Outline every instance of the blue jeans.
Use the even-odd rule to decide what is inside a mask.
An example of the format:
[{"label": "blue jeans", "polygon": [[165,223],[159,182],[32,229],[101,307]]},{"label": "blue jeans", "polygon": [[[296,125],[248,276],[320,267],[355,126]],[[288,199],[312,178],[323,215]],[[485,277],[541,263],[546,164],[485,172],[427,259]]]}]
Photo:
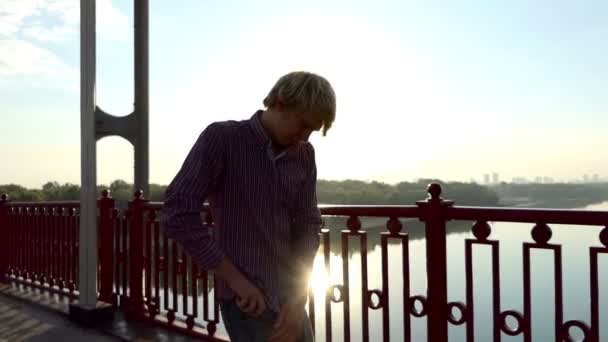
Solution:
[{"label": "blue jeans", "polygon": [[[220,309],[223,321],[230,338],[231,342],[267,342],[273,331],[273,327],[277,314],[267,309],[260,317],[250,317],[244,314],[239,308],[234,300],[222,300],[220,303]],[[311,324],[307,314],[305,314],[303,326],[302,336],[296,340],[299,342],[314,342],[314,337]]]}]

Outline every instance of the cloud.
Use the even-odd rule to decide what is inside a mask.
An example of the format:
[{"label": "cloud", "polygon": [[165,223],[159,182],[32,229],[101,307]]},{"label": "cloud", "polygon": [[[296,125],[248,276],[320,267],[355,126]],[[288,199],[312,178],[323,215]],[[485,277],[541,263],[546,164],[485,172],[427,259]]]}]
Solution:
[{"label": "cloud", "polygon": [[128,41],[132,41],[133,32],[129,22],[128,16],[120,11],[119,9],[113,6],[111,0],[97,0],[97,31],[99,38],[108,40],[124,42]]},{"label": "cloud", "polygon": [[[48,0],[44,1],[38,0],[1,0],[0,5],[0,36],[10,37],[19,35],[43,42],[60,41],[77,37],[79,32],[80,8],[78,0]],[[97,0],[97,29],[100,39],[124,41],[128,37],[125,33],[130,32],[129,20],[128,16],[115,7],[111,0]]]},{"label": "cloud", "polygon": [[27,41],[18,39],[0,39],[0,51],[4,51],[0,57],[0,75],[34,75],[55,76],[71,72],[69,67],[55,55],[47,50]]},{"label": "cloud", "polygon": [[60,41],[72,38],[78,33],[79,13],[79,4],[77,0],[49,0],[45,1],[35,0],[24,1],[14,0],[3,0],[0,4],[0,35],[6,38],[25,37],[45,42],[52,41]]},{"label": "cloud", "polygon": [[[53,52],[53,48],[60,48],[78,43],[80,16],[80,2],[76,0],[0,0],[0,75],[38,75],[55,76],[76,73],[76,67],[67,65],[57,54]],[[130,35],[129,17],[112,5],[112,0],[97,0],[97,26],[98,38],[111,41],[128,42]]]},{"label": "cloud", "polygon": [[17,33],[20,29],[25,19],[30,16],[38,14],[38,1],[33,1],[5,0],[0,3],[0,36],[10,36]]},{"label": "cloud", "polygon": [[65,41],[70,37],[77,37],[78,31],[74,28],[66,25],[62,26],[48,27],[44,25],[40,24],[36,24],[27,27],[21,30],[24,37],[29,38],[36,41],[44,43],[53,42],[55,43]]}]

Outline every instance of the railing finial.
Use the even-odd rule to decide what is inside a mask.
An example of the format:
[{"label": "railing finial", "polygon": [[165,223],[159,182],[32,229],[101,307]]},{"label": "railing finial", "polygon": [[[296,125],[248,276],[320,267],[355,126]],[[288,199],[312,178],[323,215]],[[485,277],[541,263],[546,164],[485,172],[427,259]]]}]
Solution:
[{"label": "railing finial", "polygon": [[438,183],[432,183],[428,185],[427,190],[428,194],[430,195],[430,199],[435,201],[440,199],[440,196],[442,192],[442,188],[440,184]]},{"label": "railing finial", "polygon": [[550,227],[544,223],[537,223],[534,227],[531,232],[531,235],[534,241],[539,244],[543,245],[548,243],[552,236],[552,231]]},{"label": "railing finial", "polygon": [[488,237],[491,233],[491,226],[485,221],[477,221],[473,226],[472,230],[474,235],[478,240],[482,241],[486,241]]},{"label": "railing finial", "polygon": [[600,233],[599,237],[602,244],[606,247],[608,247],[608,226],[605,226]]},{"label": "railing finial", "polygon": [[399,234],[403,228],[403,225],[397,217],[390,217],[387,223],[387,228],[391,235],[395,236],[399,235]]},{"label": "railing finial", "polygon": [[134,195],[135,199],[143,199],[143,190],[139,189],[136,191],[135,191]]},{"label": "railing finial", "polygon": [[358,216],[350,216],[348,220],[347,221],[347,228],[352,232],[359,232],[362,226],[360,220]]},{"label": "railing finial", "polygon": [[111,197],[110,196],[111,191],[107,189],[103,189],[105,190],[102,190],[101,195],[103,199],[107,199]]},{"label": "railing finial", "polygon": [[7,194],[4,194],[0,195],[0,199],[3,203],[4,202],[8,200],[8,196]]}]

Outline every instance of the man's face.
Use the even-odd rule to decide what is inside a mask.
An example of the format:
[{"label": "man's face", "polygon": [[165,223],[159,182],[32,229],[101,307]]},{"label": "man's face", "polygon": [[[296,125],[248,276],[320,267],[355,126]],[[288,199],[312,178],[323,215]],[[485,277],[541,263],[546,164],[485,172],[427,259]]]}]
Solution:
[{"label": "man's face", "polygon": [[281,125],[279,125],[277,137],[281,145],[290,146],[302,142],[307,142],[312,132],[320,130],[322,128],[323,122],[318,114],[314,113],[287,112],[283,112]]}]

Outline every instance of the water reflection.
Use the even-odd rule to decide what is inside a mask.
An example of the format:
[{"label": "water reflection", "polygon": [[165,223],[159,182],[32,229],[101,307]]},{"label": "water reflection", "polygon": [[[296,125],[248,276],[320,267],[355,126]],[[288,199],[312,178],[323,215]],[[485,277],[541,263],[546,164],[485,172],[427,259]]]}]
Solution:
[{"label": "water reflection", "polygon": [[[383,218],[361,217],[361,230],[367,231],[368,248],[374,249],[379,247],[381,239],[380,233],[389,231],[386,227],[388,219]],[[332,249],[332,253],[339,254],[341,250],[341,231],[347,230],[347,217],[326,217],[324,220],[324,227],[330,231],[330,236]],[[402,219],[399,221],[403,224],[402,232],[407,233],[410,241],[420,239],[424,239],[425,235],[425,224],[417,219]],[[448,234],[462,233],[469,232],[471,228],[472,222],[464,221],[453,221],[446,228]],[[358,245],[354,245],[349,242],[350,252],[359,250]],[[396,244],[397,242],[393,240],[389,240],[390,243]]]}]

